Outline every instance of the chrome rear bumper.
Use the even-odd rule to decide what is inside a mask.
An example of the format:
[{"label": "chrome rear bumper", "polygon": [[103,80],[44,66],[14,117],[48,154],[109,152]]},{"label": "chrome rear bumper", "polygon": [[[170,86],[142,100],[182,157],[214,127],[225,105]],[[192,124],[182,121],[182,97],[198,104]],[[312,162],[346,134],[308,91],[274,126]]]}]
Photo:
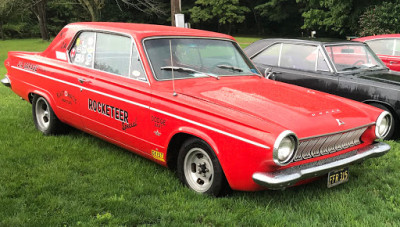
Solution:
[{"label": "chrome rear bumper", "polygon": [[11,83],[8,77],[9,76],[4,76],[6,77],[2,79],[1,82],[2,84],[8,87],[11,87]]},{"label": "chrome rear bumper", "polygon": [[369,158],[382,156],[390,150],[390,147],[387,143],[378,142],[356,150],[354,150],[342,155],[294,167],[290,168],[280,171],[270,173],[258,172],[254,173],[252,177],[254,181],[258,184],[266,187],[270,189],[283,189],[290,186],[295,184],[300,181],[303,180],[323,175],[333,170],[340,169],[354,163],[360,162],[364,160]]}]

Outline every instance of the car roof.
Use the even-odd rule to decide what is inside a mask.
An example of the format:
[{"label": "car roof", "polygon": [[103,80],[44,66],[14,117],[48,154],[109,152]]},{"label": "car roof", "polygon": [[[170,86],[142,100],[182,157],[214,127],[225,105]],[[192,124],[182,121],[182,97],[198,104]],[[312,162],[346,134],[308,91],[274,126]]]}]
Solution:
[{"label": "car roof", "polygon": [[352,40],[357,41],[364,42],[370,40],[380,39],[389,38],[400,38],[400,34],[381,34],[383,35],[378,35],[362,37],[354,39]]},{"label": "car roof", "polygon": [[315,45],[344,44],[354,44],[357,42],[351,41],[326,41],[308,40],[296,39],[276,38],[267,38],[269,39],[265,39],[259,40],[251,44],[247,47],[244,50],[246,54],[250,57],[252,57],[259,52],[268,46],[272,45],[274,43],[278,43],[282,42],[285,43],[304,44]]},{"label": "car roof", "polygon": [[100,30],[116,32],[128,34],[139,39],[142,39],[147,37],[162,36],[177,36],[212,37],[230,39],[234,40],[234,37],[224,34],[201,30],[169,26],[149,24],[130,23],[108,22],[80,22],[78,23],[72,23],[66,26],[68,28],[72,28],[76,30]]}]

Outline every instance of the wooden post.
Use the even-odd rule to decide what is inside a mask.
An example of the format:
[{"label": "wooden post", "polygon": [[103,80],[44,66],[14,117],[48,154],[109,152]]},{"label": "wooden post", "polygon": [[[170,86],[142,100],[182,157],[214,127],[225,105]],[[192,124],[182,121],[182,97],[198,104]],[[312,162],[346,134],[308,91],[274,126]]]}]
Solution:
[{"label": "wooden post", "polygon": [[172,26],[176,26],[175,21],[175,14],[177,14],[181,13],[181,0],[171,0],[171,24]]}]

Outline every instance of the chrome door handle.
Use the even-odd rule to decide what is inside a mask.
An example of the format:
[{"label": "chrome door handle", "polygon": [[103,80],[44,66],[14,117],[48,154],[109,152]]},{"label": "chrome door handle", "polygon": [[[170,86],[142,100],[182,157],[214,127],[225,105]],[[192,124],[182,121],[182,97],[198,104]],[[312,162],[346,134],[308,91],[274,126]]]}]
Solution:
[{"label": "chrome door handle", "polygon": [[390,61],[389,63],[390,65],[399,63],[396,61]]},{"label": "chrome door handle", "polygon": [[90,83],[90,80],[86,80],[82,78],[79,78],[78,80],[81,84],[86,83]]}]

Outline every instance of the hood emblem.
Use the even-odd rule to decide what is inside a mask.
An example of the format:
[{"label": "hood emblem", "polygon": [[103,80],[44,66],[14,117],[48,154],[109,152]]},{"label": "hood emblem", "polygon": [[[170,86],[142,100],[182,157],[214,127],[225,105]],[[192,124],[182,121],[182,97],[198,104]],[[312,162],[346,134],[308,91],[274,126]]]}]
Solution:
[{"label": "hood emblem", "polygon": [[340,120],[341,119],[336,119],[337,122],[339,126],[340,126],[345,124],[346,123]]}]

